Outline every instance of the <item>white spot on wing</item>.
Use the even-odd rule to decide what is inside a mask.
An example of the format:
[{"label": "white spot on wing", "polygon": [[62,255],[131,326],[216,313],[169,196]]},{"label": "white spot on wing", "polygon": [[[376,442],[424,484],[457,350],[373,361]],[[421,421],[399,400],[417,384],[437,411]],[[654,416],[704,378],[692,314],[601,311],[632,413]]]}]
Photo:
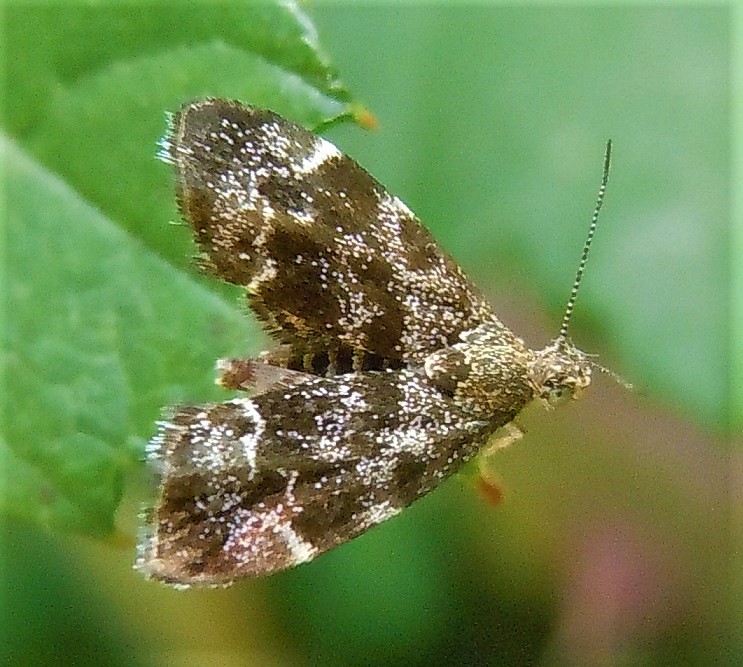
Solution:
[{"label": "white spot on wing", "polygon": [[290,523],[282,522],[276,525],[275,530],[285,543],[291,555],[294,564],[298,564],[306,562],[315,557],[318,553],[317,548],[299,536]]},{"label": "white spot on wing", "polygon": [[314,147],[314,151],[296,163],[295,169],[298,174],[307,174],[317,170],[322,165],[329,160],[342,157],[342,154],[337,147],[324,139],[318,138]]},{"label": "white spot on wing", "polygon": [[257,450],[265,432],[265,421],[258,411],[255,404],[252,400],[241,398],[233,399],[232,403],[241,407],[247,416],[252,420],[255,425],[254,431],[241,437],[239,441],[243,448],[249,467],[249,479],[253,478],[257,470]]},{"label": "white spot on wing", "polygon": [[401,510],[401,508],[393,506],[389,500],[383,502],[372,506],[359,516],[359,523],[366,528],[380,523],[398,514]]}]

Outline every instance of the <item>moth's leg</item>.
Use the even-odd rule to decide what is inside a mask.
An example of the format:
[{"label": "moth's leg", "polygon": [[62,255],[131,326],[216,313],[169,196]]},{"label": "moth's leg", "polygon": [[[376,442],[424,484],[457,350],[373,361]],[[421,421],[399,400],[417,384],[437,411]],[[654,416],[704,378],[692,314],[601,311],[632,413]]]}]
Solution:
[{"label": "moth's leg", "polygon": [[481,451],[481,457],[485,458],[493,455],[498,450],[508,446],[519,440],[524,436],[524,433],[513,421],[506,424],[495,432]]},{"label": "moth's leg", "polygon": [[497,473],[493,470],[492,463],[495,452],[510,445],[523,437],[524,433],[514,422],[510,422],[496,431],[482,450],[478,457],[478,473],[476,485],[479,495],[492,505],[499,505],[503,499],[503,485]]},{"label": "moth's leg", "polygon": [[251,391],[252,395],[258,395],[279,387],[288,388],[315,378],[313,375],[272,365],[260,359],[247,359],[227,358],[218,360],[216,366],[218,373],[216,383],[229,390]]}]

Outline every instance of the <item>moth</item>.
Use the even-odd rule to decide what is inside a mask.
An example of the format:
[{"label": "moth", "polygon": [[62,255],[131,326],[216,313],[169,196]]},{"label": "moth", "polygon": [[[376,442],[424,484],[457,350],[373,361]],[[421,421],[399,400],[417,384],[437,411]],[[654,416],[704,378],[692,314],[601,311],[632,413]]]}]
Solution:
[{"label": "moth", "polygon": [[407,206],[334,145],[273,112],[222,99],[207,99],[188,104],[173,117],[159,157],[175,167],[179,210],[194,232],[204,268],[228,282],[246,287],[249,306],[275,340],[277,346],[252,359],[223,359],[217,365],[223,387],[247,393],[226,402],[176,406],[167,410],[145,453],[159,480],[157,501],[147,510],[135,568],[148,577],[179,586],[226,586],[239,577],[265,575],[305,562],[393,516],[438,485],[506,427],[531,400],[575,397],[590,384],[595,363],[569,340],[568,327],[608,179],[611,141],[607,145],[598,200],[559,335],[541,350],[532,350],[504,325],[455,261],[446,254]]}]

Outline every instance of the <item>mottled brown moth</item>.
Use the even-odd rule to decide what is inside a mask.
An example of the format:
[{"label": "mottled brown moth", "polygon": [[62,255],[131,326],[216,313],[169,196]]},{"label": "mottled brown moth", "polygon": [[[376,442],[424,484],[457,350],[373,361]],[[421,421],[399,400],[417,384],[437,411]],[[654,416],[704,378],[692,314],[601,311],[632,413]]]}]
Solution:
[{"label": "mottled brown moth", "polygon": [[594,363],[569,340],[568,326],[608,180],[611,143],[607,147],[598,200],[559,335],[542,350],[531,350],[499,320],[481,294],[400,199],[389,194],[373,177],[329,142],[271,112],[216,98],[187,104],[173,119],[159,155],[177,171],[177,202],[200,247],[202,265],[222,279],[245,287],[250,307],[278,344],[257,358],[219,360],[220,384],[251,394],[220,403],[170,407],[147,448],[147,460],[159,477],[158,498],[147,513],[136,566],[146,576],[174,585],[228,585],[238,577],[268,574],[305,562],[394,515],[432,489],[474,455],[536,397],[551,403],[564,396],[574,397],[590,384]]}]

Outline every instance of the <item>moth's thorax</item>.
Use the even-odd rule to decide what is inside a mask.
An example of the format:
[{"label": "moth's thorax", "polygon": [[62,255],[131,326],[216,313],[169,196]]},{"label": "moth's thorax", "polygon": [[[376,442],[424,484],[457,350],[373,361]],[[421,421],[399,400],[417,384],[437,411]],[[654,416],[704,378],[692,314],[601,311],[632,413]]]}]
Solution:
[{"label": "moth's thorax", "polygon": [[496,417],[505,414],[515,414],[534,397],[532,388],[525,380],[528,368],[533,359],[533,354],[522,341],[502,327],[492,328],[486,324],[460,334],[460,342],[431,354],[425,359],[424,370],[428,377],[444,392],[468,404],[469,408],[475,412]]},{"label": "moth's thorax", "polygon": [[590,386],[592,366],[588,355],[575,347],[568,338],[558,337],[541,350],[531,352],[531,359],[527,366],[529,382],[536,397],[544,399],[552,404],[565,397],[576,398],[582,390]]}]

